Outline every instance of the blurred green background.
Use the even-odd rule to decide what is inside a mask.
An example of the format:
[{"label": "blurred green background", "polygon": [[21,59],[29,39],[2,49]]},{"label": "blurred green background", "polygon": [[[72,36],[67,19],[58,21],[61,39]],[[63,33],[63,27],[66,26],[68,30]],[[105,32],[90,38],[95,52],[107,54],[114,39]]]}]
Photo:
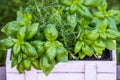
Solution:
[{"label": "blurred green background", "polygon": [[[30,0],[0,0],[0,29],[7,23],[10,21],[17,19],[16,18],[16,11],[20,9],[20,8],[24,8],[27,2],[28,1]],[[120,9],[120,0],[107,0],[108,2],[108,10],[109,8],[116,9]],[[4,51],[0,51],[0,66],[4,66],[5,65],[5,61],[6,55],[5,56],[6,52]],[[119,65],[120,63],[120,41],[117,41],[117,59]],[[6,35],[4,35],[0,30],[0,39],[2,39],[6,37]],[[120,26],[118,25],[119,30],[120,30]]]},{"label": "blurred green background", "polygon": [[[1,30],[2,27],[7,23],[12,20],[15,20],[16,16],[16,11],[19,10],[20,7],[25,7],[25,5],[27,2],[27,0],[0,0],[0,30]],[[0,66],[4,66],[5,65],[5,61],[6,55],[5,56],[6,52],[7,51],[0,51]],[[6,35],[5,35],[0,31],[0,39],[2,39],[6,37]]]}]

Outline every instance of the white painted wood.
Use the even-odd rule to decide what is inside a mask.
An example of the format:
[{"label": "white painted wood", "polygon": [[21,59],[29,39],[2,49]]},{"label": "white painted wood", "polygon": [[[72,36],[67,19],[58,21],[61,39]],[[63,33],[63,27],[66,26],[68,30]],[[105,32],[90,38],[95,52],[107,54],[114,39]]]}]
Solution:
[{"label": "white painted wood", "polygon": [[96,68],[97,65],[94,63],[87,63],[89,64],[85,64],[85,80],[97,80],[97,68],[96,70],[97,66]]},{"label": "white painted wood", "polygon": [[7,79],[5,80],[25,80],[25,75],[24,74],[12,73],[7,73],[7,76],[6,74]]},{"label": "white painted wood", "polygon": [[37,80],[37,72],[34,70],[30,70],[32,71],[25,71],[25,80]]},{"label": "white painted wood", "polygon": [[50,75],[46,77],[44,74],[38,73],[38,80],[86,80],[84,78],[84,74],[82,73],[51,73]]},{"label": "white painted wood", "polygon": [[99,80],[116,80],[116,74],[114,73],[98,73],[97,77],[98,79]]},{"label": "white painted wood", "polygon": [[11,68],[11,64],[10,57],[11,52],[12,51],[8,50],[6,62],[6,74],[7,80],[11,80],[12,77],[12,80],[116,80],[116,51],[112,51],[113,59],[112,61],[69,61],[66,63],[61,63],[57,64],[53,70],[47,78],[45,75],[41,72],[43,71],[37,70],[36,71],[33,67],[31,70],[32,71],[27,71],[23,74],[19,74],[15,67],[13,68]]}]

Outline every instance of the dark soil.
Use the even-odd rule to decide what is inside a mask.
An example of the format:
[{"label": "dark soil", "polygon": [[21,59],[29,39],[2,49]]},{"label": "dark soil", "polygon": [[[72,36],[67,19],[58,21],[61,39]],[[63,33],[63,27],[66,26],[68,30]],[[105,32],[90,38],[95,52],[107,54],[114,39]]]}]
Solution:
[{"label": "dark soil", "polygon": [[94,56],[90,57],[87,57],[87,56],[83,59],[81,60],[97,60],[110,61],[112,60],[112,50],[105,49],[103,52],[102,57],[99,59]]}]

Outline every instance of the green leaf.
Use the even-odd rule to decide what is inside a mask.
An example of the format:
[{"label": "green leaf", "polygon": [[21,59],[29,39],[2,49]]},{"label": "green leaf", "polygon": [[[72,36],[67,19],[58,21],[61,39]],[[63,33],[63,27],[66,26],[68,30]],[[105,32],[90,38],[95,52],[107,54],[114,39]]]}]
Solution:
[{"label": "green leaf", "polygon": [[99,6],[97,6],[99,10],[103,11],[103,13],[105,9],[106,11],[107,7],[107,1],[105,0],[100,0]]},{"label": "green leaf", "polygon": [[82,52],[79,52],[79,58],[82,59],[86,56],[86,54]]},{"label": "green leaf", "polygon": [[97,40],[91,45],[94,47],[101,48],[105,48],[106,45],[105,44],[104,40],[99,40],[101,39]]},{"label": "green leaf", "polygon": [[58,36],[58,32],[55,26],[55,24],[49,24],[45,27],[44,32],[45,36],[47,40],[52,41],[56,40]]},{"label": "green leaf", "polygon": [[38,56],[41,56],[44,52],[44,42],[43,41],[35,40],[36,41],[32,41],[31,43],[35,48],[37,50]]},{"label": "green leaf", "polygon": [[117,31],[117,28],[115,20],[112,18],[108,18],[109,28],[113,30]]},{"label": "green leaf", "polygon": [[110,29],[107,29],[106,33],[109,40],[110,39],[115,40],[115,39],[119,39],[120,37],[120,32]]},{"label": "green leaf", "polygon": [[52,46],[52,42],[48,41],[46,41],[44,45],[44,48],[47,49]]},{"label": "green leaf", "polygon": [[59,47],[58,49],[57,47],[57,52],[56,56],[57,62],[67,62],[68,60],[68,54],[67,50],[63,47]]},{"label": "green leaf", "polygon": [[56,48],[63,47],[63,44],[61,42],[57,41],[54,42]]},{"label": "green leaf", "polygon": [[27,70],[30,70],[31,68],[31,62],[28,58],[24,60],[23,61],[24,68]]},{"label": "green leaf", "polygon": [[108,39],[107,38],[107,34],[105,33],[100,33],[100,38],[104,40]]},{"label": "green leaf", "polygon": [[92,15],[87,7],[83,6],[82,5],[79,9],[78,7],[78,11],[81,16],[84,17],[88,18],[92,18]]},{"label": "green leaf", "polygon": [[72,30],[74,30],[77,24],[77,14],[75,13],[70,15],[69,13],[67,16],[67,20],[69,24],[72,28]]},{"label": "green leaf", "polygon": [[72,14],[76,12],[78,7],[77,6],[77,5],[73,3],[74,4],[70,5],[70,13]]},{"label": "green leaf", "polygon": [[18,22],[22,25],[24,25],[24,16],[22,12],[18,11],[17,12],[17,22]]},{"label": "green leaf", "polygon": [[106,45],[106,48],[110,50],[114,50],[116,46],[115,45],[114,41],[112,40],[107,40],[105,41]]},{"label": "green leaf", "polygon": [[101,56],[103,51],[105,48],[99,47],[93,47],[97,56],[99,53],[99,56]]},{"label": "green leaf", "polygon": [[82,47],[82,52],[88,56],[91,57],[94,53],[92,48],[86,45],[87,46]]},{"label": "green leaf", "polygon": [[18,60],[16,56],[15,58],[12,54],[12,60],[11,67],[13,67],[17,65],[18,64]]},{"label": "green leaf", "polygon": [[84,4],[87,6],[97,6],[99,4],[100,0],[84,0]]},{"label": "green leaf", "polygon": [[51,72],[55,65],[55,61],[54,60],[50,61],[49,61],[47,57],[43,56],[40,60],[41,69],[42,69],[46,76]]},{"label": "green leaf", "polygon": [[71,5],[72,4],[72,0],[61,0],[59,1],[65,5]]},{"label": "green leaf", "polygon": [[13,38],[8,38],[6,39],[0,40],[0,50],[6,50],[10,48],[14,45],[14,43],[12,39]]},{"label": "green leaf", "polygon": [[17,71],[18,69],[19,73],[23,73],[25,70],[25,68],[23,64],[23,61],[21,61],[17,66]]},{"label": "green leaf", "polygon": [[27,12],[25,13],[24,14],[24,23],[26,26],[30,24],[31,24],[32,16],[33,15]]},{"label": "green leaf", "polygon": [[99,36],[98,30],[94,29],[96,30],[93,30],[88,32],[87,31],[85,35],[87,39],[92,40],[97,40]]},{"label": "green leaf", "polygon": [[16,35],[21,26],[20,25],[17,21],[12,21],[8,23],[2,28],[2,30],[1,31],[5,33],[7,35],[12,37],[16,37]]},{"label": "green leaf", "polygon": [[39,27],[39,23],[35,23],[27,27],[26,34],[26,39],[32,39],[34,36],[35,38],[35,36],[38,31]]},{"label": "green leaf", "polygon": [[47,56],[49,60],[54,60],[56,55],[56,48],[53,46],[52,46],[48,48],[46,52],[46,56]]},{"label": "green leaf", "polygon": [[26,54],[31,57],[36,57],[37,59],[38,55],[36,49],[29,43],[28,42],[24,42],[24,44],[22,46],[22,51]]},{"label": "green leaf", "polygon": [[81,42],[80,41],[76,41],[78,42],[76,43],[74,48],[74,52],[77,53],[81,50],[82,46]]},{"label": "green leaf", "polygon": [[108,14],[109,16],[114,17],[120,13],[120,11],[118,10],[108,10]]},{"label": "green leaf", "polygon": [[22,57],[22,53],[21,51],[18,55],[18,63],[20,63],[21,62],[23,58]]},{"label": "green leaf", "polygon": [[40,70],[41,69],[40,62],[40,61],[35,59],[35,60],[30,61],[32,62],[32,66],[36,69]]},{"label": "green leaf", "polygon": [[26,33],[26,27],[21,27],[18,32],[17,34],[17,38],[20,40],[24,40]]},{"label": "green leaf", "polygon": [[101,33],[105,33],[106,31],[106,29],[108,25],[108,20],[106,18],[101,22],[100,27],[99,33],[100,32]]},{"label": "green leaf", "polygon": [[104,18],[104,15],[102,11],[96,11],[95,13],[94,11],[94,16],[98,18]]},{"label": "green leaf", "polygon": [[13,51],[12,49],[13,53],[13,56],[17,57],[20,52],[21,48],[20,44],[18,44],[16,43],[13,47]]}]

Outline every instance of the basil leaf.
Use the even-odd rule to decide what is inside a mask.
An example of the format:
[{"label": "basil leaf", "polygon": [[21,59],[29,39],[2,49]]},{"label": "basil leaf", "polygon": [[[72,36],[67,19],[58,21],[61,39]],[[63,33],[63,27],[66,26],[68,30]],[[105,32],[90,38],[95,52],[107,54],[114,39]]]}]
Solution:
[{"label": "basil leaf", "polygon": [[114,41],[112,40],[107,40],[105,41],[106,45],[106,48],[110,50],[114,50],[116,46],[115,45]]},{"label": "basil leaf", "polygon": [[107,34],[105,33],[100,33],[100,38],[104,40],[108,39],[107,38]]},{"label": "basil leaf", "polygon": [[20,25],[17,21],[14,21],[7,23],[2,29],[1,31],[5,33],[7,35],[12,37],[16,37],[16,35],[21,26]]},{"label": "basil leaf", "polygon": [[21,61],[17,66],[17,71],[18,69],[19,73],[23,73],[25,70],[25,68],[23,64],[23,61]]},{"label": "basil leaf", "polygon": [[56,48],[63,47],[63,44],[61,42],[57,41],[54,42]]},{"label": "basil leaf", "polygon": [[17,22],[18,22],[22,25],[24,25],[24,16],[22,12],[18,11],[17,12],[17,20],[16,18]]},{"label": "basil leaf", "polygon": [[49,24],[45,27],[44,32],[45,36],[47,40],[52,41],[56,40],[58,36],[58,32],[55,26],[55,24]]},{"label": "basil leaf", "polygon": [[77,53],[81,50],[82,46],[81,42],[80,41],[76,41],[78,42],[76,43],[74,48],[74,52]]},{"label": "basil leaf", "polygon": [[33,41],[31,43],[35,48],[37,50],[38,56],[41,56],[44,52],[44,42],[37,40]]},{"label": "basil leaf", "polygon": [[99,36],[98,30],[96,29],[85,33],[86,38],[90,40],[97,40]]},{"label": "basil leaf", "polygon": [[99,40],[101,39],[97,40],[91,45],[94,47],[101,48],[105,48],[106,45],[105,44],[104,40]]},{"label": "basil leaf", "polygon": [[17,65],[18,64],[18,60],[17,57],[14,57],[12,54],[11,62],[12,61],[11,65],[12,63],[11,67],[13,67]]},{"label": "basil leaf", "polygon": [[22,53],[21,51],[18,55],[18,62],[19,64],[22,60]]},{"label": "basil leaf", "polygon": [[72,14],[76,12],[78,7],[77,6],[77,5],[73,3],[74,4],[70,5],[70,13]]},{"label": "basil leaf", "polygon": [[81,16],[88,18],[92,18],[92,15],[87,7],[83,6],[82,6],[78,8],[78,12],[79,12]]},{"label": "basil leaf", "polygon": [[87,46],[82,47],[82,52],[88,56],[90,57],[94,54],[93,49],[86,45]]},{"label": "basil leaf", "polygon": [[97,18],[104,18],[105,17],[102,11],[96,11],[95,13],[94,11],[94,16]]},{"label": "basil leaf", "polygon": [[37,59],[38,55],[36,49],[29,43],[28,42],[24,42],[24,44],[22,46],[22,51],[28,55],[28,56],[32,57],[36,57]]},{"label": "basil leaf", "polygon": [[31,39],[35,36],[38,31],[39,27],[39,23],[35,23],[27,27],[26,34],[26,39]]},{"label": "basil leaf", "polygon": [[86,56],[86,54],[82,52],[79,52],[79,58],[82,59]]},{"label": "basil leaf", "polygon": [[30,61],[32,62],[32,66],[36,69],[40,70],[41,69],[40,62],[41,61],[34,59],[36,60]]},{"label": "basil leaf", "polygon": [[6,50],[10,48],[14,45],[14,43],[12,39],[13,38],[9,38],[1,40],[0,41],[0,47],[1,45],[0,50]]},{"label": "basil leaf", "polygon": [[31,62],[28,58],[24,60],[23,61],[24,68],[27,70],[30,70],[31,68]]},{"label": "basil leaf", "polygon": [[100,0],[100,2],[98,6],[97,6],[99,10],[103,11],[104,12],[107,8],[107,1],[105,0]]},{"label": "basil leaf", "polygon": [[84,4],[87,6],[97,6],[99,4],[100,0],[84,0]]},{"label": "basil leaf", "polygon": [[20,44],[18,44],[16,43],[13,47],[13,51],[12,49],[13,53],[13,56],[17,57],[20,52],[21,48]]},{"label": "basil leaf", "polygon": [[24,40],[26,33],[25,33],[26,31],[26,27],[21,27],[18,32],[17,34],[17,38],[20,40]]},{"label": "basil leaf", "polygon": [[44,58],[43,56],[40,60],[41,68],[45,74],[46,76],[51,72],[55,65],[55,61],[54,60],[50,61],[48,61],[48,58],[44,56]]},{"label": "basil leaf", "polygon": [[59,1],[65,5],[71,5],[72,4],[72,0],[61,0]]},{"label": "basil leaf", "polygon": [[57,62],[67,62],[68,60],[68,54],[67,50],[63,47],[59,47],[58,49],[57,47],[57,51],[56,56]]},{"label": "basil leaf", "polygon": [[113,30],[117,31],[117,28],[115,20],[112,18],[108,18],[109,28]]},{"label": "basil leaf", "polygon": [[118,39],[120,38],[120,32],[110,29],[107,29],[106,33],[108,38],[113,40]]},{"label": "basil leaf", "polygon": [[67,17],[68,24],[72,27],[72,30],[74,30],[76,25],[77,25],[77,14],[75,13],[71,15],[68,14]]},{"label": "basil leaf", "polygon": [[52,42],[48,41],[46,41],[44,45],[45,50],[46,50],[50,47],[52,46]]},{"label": "basil leaf", "polygon": [[47,56],[49,60],[54,60],[56,55],[56,48],[52,46],[48,48],[46,52],[46,56]]}]

